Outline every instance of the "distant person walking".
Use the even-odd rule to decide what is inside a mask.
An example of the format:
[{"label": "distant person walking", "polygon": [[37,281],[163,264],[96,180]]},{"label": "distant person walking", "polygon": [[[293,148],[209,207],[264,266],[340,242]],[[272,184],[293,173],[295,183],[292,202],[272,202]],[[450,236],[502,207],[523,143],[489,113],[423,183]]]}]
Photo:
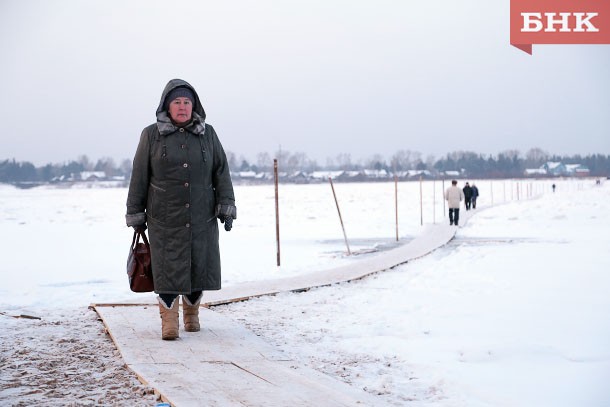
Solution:
[{"label": "distant person walking", "polygon": [[465,208],[467,211],[470,210],[471,205],[472,193],[472,188],[470,187],[468,182],[466,182],[463,191],[465,202]]},{"label": "distant person walking", "polygon": [[168,83],[163,91],[156,113],[156,122],[145,128],[142,132],[134,159],[127,201],[126,223],[137,231],[149,230],[154,289],[157,294],[162,325],[162,340],[172,340],[179,337],[179,297],[182,293],[184,329],[189,332],[200,331],[199,308],[203,290],[219,290],[221,286],[221,273],[218,219],[224,223],[225,230],[229,231],[236,216],[235,198],[226,155],[214,128],[205,121],[206,115],[195,89],[184,80],[174,79]]},{"label": "distant person walking", "polygon": [[458,225],[459,219],[460,202],[464,200],[464,194],[462,190],[457,187],[457,181],[452,179],[452,186],[448,187],[445,193],[445,200],[447,200],[449,209],[449,215],[450,225]]},{"label": "distant person walking", "polygon": [[472,209],[476,209],[476,201],[479,195],[479,193],[478,189],[474,183],[473,182],[472,189],[472,195],[471,199]]},{"label": "distant person walking", "polygon": [[553,194],[555,192],[556,186],[553,182],[552,187]]}]

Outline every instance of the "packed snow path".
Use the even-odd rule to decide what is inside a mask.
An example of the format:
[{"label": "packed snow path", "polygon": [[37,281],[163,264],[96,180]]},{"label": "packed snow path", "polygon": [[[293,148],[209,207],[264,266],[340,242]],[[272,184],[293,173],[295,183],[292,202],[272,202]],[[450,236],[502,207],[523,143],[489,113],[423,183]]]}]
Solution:
[{"label": "packed snow path", "polygon": [[[295,364],[242,326],[205,308],[201,310],[202,331],[197,333],[180,332],[180,339],[169,342],[160,340],[160,321],[155,297],[151,294],[146,301],[135,304],[97,304],[93,306],[102,319],[129,369],[135,372],[142,382],[154,388],[164,400],[176,406],[295,406],[328,405],[345,406],[380,405],[373,396],[314,370]],[[444,224],[427,226],[421,235],[404,245],[353,264],[293,277],[241,284],[218,291],[206,292],[203,307],[239,301],[254,297],[289,291],[302,291],[310,288],[359,279],[421,257],[446,244],[454,237],[457,228]],[[465,211],[461,222],[465,224],[471,214]]]}]

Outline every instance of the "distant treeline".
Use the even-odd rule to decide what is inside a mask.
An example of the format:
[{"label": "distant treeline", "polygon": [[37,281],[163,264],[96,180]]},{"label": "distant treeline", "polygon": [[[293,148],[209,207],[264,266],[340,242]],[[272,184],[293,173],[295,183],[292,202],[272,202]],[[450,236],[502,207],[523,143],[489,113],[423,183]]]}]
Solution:
[{"label": "distant treeline", "polygon": [[[567,156],[551,155],[538,148],[532,148],[524,156],[517,150],[509,150],[490,156],[468,151],[460,151],[449,153],[444,157],[436,160],[432,155],[423,160],[421,153],[408,150],[399,150],[388,159],[378,154],[356,162],[351,160],[351,154],[340,154],[333,158],[328,158],[324,164],[308,158],[306,154],[300,152],[278,151],[273,155],[266,153],[259,153],[253,163],[242,156],[238,157],[233,152],[226,152],[231,171],[236,172],[246,171],[261,172],[273,171],[273,157],[278,159],[280,171],[288,173],[299,171],[310,173],[314,171],[358,171],[366,169],[384,170],[389,173],[412,170],[426,170],[433,174],[442,174],[448,171],[456,171],[471,178],[499,178],[522,177],[526,169],[540,168],[546,162],[560,162],[564,164],[579,164],[587,168],[591,176],[610,176],[610,155],[593,154],[584,156],[578,155]],[[0,182],[9,183],[34,182],[46,183],[70,178],[85,171],[104,171],[106,178],[119,177],[129,178],[131,171],[131,160],[126,159],[117,164],[112,158],[102,158],[93,163],[85,154],[75,160],[59,164],[49,164],[38,167],[27,161],[18,162],[13,159],[0,161]]]},{"label": "distant treeline", "polygon": [[[273,157],[278,158],[280,170],[288,173],[298,171],[310,173],[314,171],[359,171],[367,169],[374,170],[384,170],[391,174],[398,172],[413,170],[428,171],[432,174],[440,174],[450,171],[456,171],[465,176],[473,178],[499,178],[522,177],[526,169],[540,168],[547,162],[560,162],[564,164],[579,164],[590,169],[590,176],[610,176],[610,155],[593,154],[584,156],[578,155],[566,156],[552,155],[539,148],[532,148],[523,155],[517,150],[508,150],[495,155],[486,155],[469,151],[456,151],[438,159],[431,155],[424,159],[419,152],[407,150],[399,150],[388,159],[378,154],[373,155],[366,159],[353,161],[350,154],[340,154],[333,158],[327,158],[325,165],[320,165],[316,160],[311,160],[303,153],[291,153],[287,151],[277,151]],[[273,158],[267,153],[259,153],[255,162],[250,162],[241,156],[238,160],[235,155],[227,152],[231,171],[243,171],[266,172],[271,171],[273,167]]]},{"label": "distant treeline", "polygon": [[101,159],[94,163],[90,162],[87,156],[83,155],[77,160],[67,162],[60,164],[47,164],[38,168],[28,161],[18,162],[15,159],[0,161],[0,182],[8,183],[37,182],[43,183],[52,182],[56,180],[69,178],[84,171],[103,171],[108,177],[119,176],[128,176],[131,172],[131,162],[128,160],[123,160],[118,166],[112,158]]}]

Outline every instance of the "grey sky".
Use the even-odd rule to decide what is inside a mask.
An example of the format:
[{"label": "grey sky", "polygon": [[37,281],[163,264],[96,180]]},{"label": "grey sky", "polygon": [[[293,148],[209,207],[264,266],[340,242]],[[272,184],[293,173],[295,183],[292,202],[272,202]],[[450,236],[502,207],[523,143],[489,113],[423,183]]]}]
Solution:
[{"label": "grey sky", "polygon": [[349,152],[355,161],[378,153],[388,158],[398,150],[411,150],[438,157],[455,150],[467,150],[494,155],[503,150],[538,147],[555,154],[610,153],[610,45],[534,45],[533,57],[509,45],[509,0],[357,1],[138,1],[98,0],[92,1],[0,0],[0,77],[2,93],[0,100],[0,157],[31,161],[38,165],[74,159],[85,153],[92,159],[108,156],[118,160],[132,157],[142,128],[152,122],[162,89],[170,78],[183,78],[196,87],[208,115],[207,121],[214,125],[226,149],[253,160],[258,152],[300,151],[324,164],[326,158]]}]

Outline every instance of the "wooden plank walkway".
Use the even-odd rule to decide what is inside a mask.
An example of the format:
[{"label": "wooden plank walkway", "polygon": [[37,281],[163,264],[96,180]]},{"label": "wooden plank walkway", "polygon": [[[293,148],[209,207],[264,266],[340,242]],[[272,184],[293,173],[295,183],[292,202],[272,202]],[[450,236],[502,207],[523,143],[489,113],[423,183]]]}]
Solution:
[{"label": "wooden plank walkway", "polygon": [[163,342],[160,338],[160,322],[158,306],[141,306],[129,307],[113,306],[95,308],[102,318],[128,367],[136,373],[142,382],[151,386],[167,401],[176,406],[371,406],[380,405],[371,395],[309,368],[304,367],[292,361],[251,332],[232,320],[205,308],[201,309],[202,330],[197,333],[189,333],[181,330],[179,340]]},{"label": "wooden plank walkway", "polygon": [[[165,400],[176,406],[373,406],[382,404],[368,393],[287,359],[283,354],[237,323],[206,308],[201,309],[202,332],[188,333],[181,328],[179,340],[163,342],[160,338],[160,319],[156,297],[152,294],[134,304],[93,304],[92,306],[100,316],[127,365],[142,381],[155,389]],[[244,300],[254,297],[289,291],[297,291],[358,279],[394,267],[425,255],[449,242],[455,236],[456,228],[439,224],[426,226],[422,234],[406,244],[349,265],[287,278],[245,283],[204,294],[205,307]],[[461,219],[464,225],[471,214],[463,213]]]}]

